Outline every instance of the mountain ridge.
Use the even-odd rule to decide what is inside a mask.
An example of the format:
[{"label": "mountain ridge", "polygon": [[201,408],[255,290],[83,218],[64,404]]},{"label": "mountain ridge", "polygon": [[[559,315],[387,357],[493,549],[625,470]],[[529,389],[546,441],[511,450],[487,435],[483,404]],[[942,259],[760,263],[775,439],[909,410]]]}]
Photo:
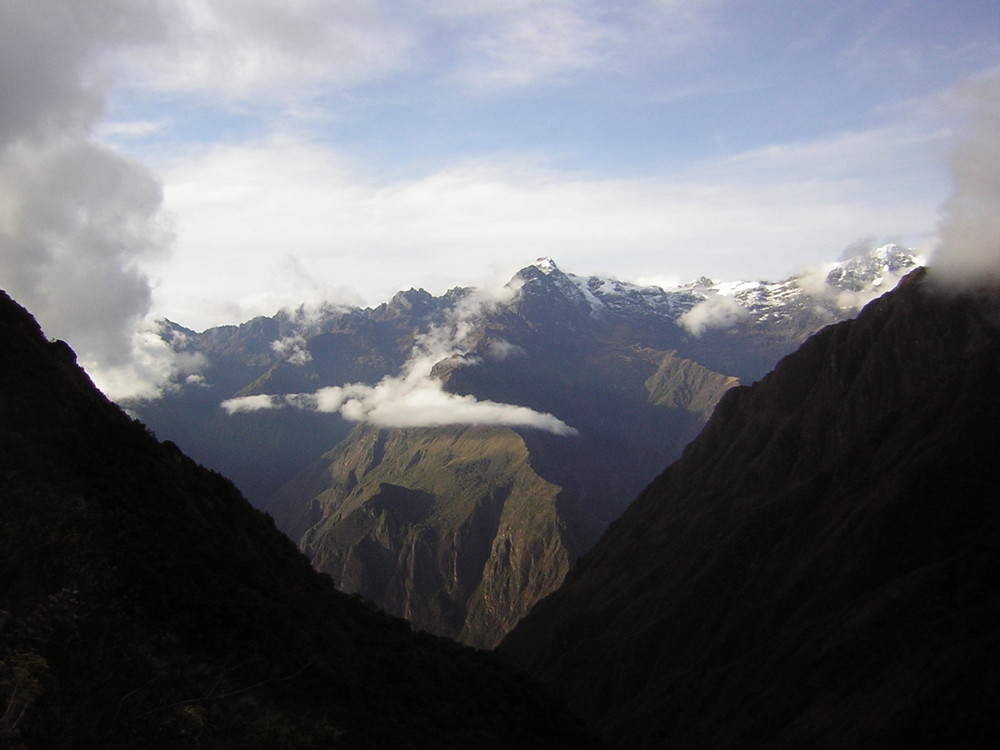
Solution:
[{"label": "mountain ridge", "polygon": [[[856,304],[914,262],[914,253],[889,245],[867,255],[782,281],[720,284],[705,280],[671,290],[567,273],[547,258],[521,269],[499,293],[460,287],[439,298],[419,289],[402,292],[378,308],[287,312],[238,327],[179,338],[185,352],[207,360],[202,381],[166,395],[161,402],[129,405],[159,433],[197,451],[199,458],[255,488],[249,495],[344,589],[361,592],[394,614],[405,615],[440,634],[489,648],[503,635],[478,613],[479,633],[463,625],[488,588],[523,588],[523,597],[508,597],[510,612],[491,610],[504,627],[555,585],[569,563],[588,548],[646,484],[700,431],[722,393],[740,383],[755,380],[817,328],[851,313]],[[343,542],[334,525],[341,502],[361,502],[351,479],[357,470],[330,456],[339,447],[360,461],[358,421],[389,436],[399,452],[409,429],[415,446],[426,429],[454,430],[454,424],[491,425],[516,431],[528,451],[523,487],[531,485],[530,473],[558,488],[554,521],[544,523],[559,574],[542,589],[533,587],[538,556],[519,558],[526,568],[497,579],[503,554],[498,536],[466,546],[485,579],[432,604],[439,592],[419,591],[418,580],[440,580],[439,564],[423,556],[423,574],[408,575],[412,589],[391,594],[380,583],[377,594],[361,582],[393,578],[383,567],[402,570],[418,530],[369,521],[368,555],[352,541],[354,564],[366,559],[372,570],[346,573],[335,547]],[[455,505],[504,492],[484,483],[453,494]],[[388,544],[400,558],[391,564],[373,551]],[[417,613],[404,602],[426,602],[427,611]],[[481,450],[489,452],[491,438],[481,432]],[[498,534],[498,526],[479,526],[480,534]],[[441,475],[453,476],[442,453]],[[474,550],[493,549],[486,561]],[[409,489],[427,492],[426,482]]]},{"label": "mountain ridge", "polygon": [[1000,289],[987,287],[963,296],[936,289],[923,271],[916,271],[891,293],[869,304],[858,318],[821,330],[758,383],[727,392],[701,435],[642,494],[570,572],[561,590],[542,601],[505,640],[501,648],[533,673],[564,688],[573,706],[603,727],[615,747],[859,747],[981,746],[1000,730],[987,696],[996,694],[1000,643],[991,633],[1000,620],[997,591],[1000,517],[992,499],[1000,474],[992,457],[1000,438],[995,381],[1000,372]]}]

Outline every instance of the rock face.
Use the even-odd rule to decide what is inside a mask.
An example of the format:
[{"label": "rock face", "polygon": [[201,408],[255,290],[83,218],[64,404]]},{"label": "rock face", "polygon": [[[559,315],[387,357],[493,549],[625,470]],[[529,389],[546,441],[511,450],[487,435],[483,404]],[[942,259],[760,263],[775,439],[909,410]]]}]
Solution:
[{"label": "rock face", "polygon": [[[564,273],[549,259],[520,270],[500,296],[459,289],[439,298],[414,289],[373,310],[300,311],[201,334],[170,327],[178,349],[208,360],[200,381],[180,387],[157,403],[129,405],[134,412],[203,461],[233,473],[239,483],[343,590],[357,593],[426,630],[489,648],[541,597],[557,587],[568,565],[590,546],[645,485],[697,434],[722,394],[742,380],[754,381],[813,331],[852,312],[857,301],[913,262],[900,248],[885,248],[849,263],[833,264],[816,278],[720,285],[705,280],[671,291]],[[401,383],[434,386],[457,398],[534,410],[572,428],[556,433],[514,422],[477,427],[474,419],[450,424],[437,413],[396,423],[366,409],[394,407]],[[338,409],[321,413],[319,403],[338,393]],[[218,407],[222,401],[241,405],[231,414]]]},{"label": "rock face", "polygon": [[530,466],[527,446],[517,433],[506,428],[460,427],[445,429],[378,430],[363,427],[325,458],[326,473],[317,483],[315,517],[320,519],[303,533],[301,544],[318,569],[328,572],[341,590],[359,593],[424,630],[453,633],[475,646],[497,641],[527,612],[526,605],[555,589],[569,568],[569,556],[557,506],[559,488],[537,475]]},{"label": "rock face", "polygon": [[[66,344],[46,341],[33,318],[0,291],[0,746],[14,748],[311,748],[596,746],[580,725],[530,681],[492,658],[445,640],[411,632],[408,625],[336,590],[226,479],[195,464],[173,444],[163,444],[94,389]],[[390,490],[382,501],[396,502]]]},{"label": "rock face", "polygon": [[1000,442],[1000,289],[987,287],[959,295],[936,288],[922,271],[911,274],[897,290],[868,305],[858,319],[825,328],[757,384],[728,391],[698,439],[653,483],[570,572],[562,589],[539,604],[505,640],[502,649],[534,673],[562,687],[577,710],[595,719],[616,747],[979,747],[1000,733],[993,697],[1000,688],[1000,507],[995,501],[1000,480],[996,452]]}]

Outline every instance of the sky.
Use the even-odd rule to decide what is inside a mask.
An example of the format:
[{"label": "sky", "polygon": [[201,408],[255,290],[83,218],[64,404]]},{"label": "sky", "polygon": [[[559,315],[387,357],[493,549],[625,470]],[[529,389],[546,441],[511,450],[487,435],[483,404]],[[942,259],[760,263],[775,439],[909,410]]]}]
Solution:
[{"label": "sky", "polygon": [[774,280],[839,257],[848,249],[896,242],[953,259],[966,246],[995,261],[1000,191],[1000,20],[995,0],[847,0],[837,3],[815,0],[285,0],[5,0],[0,5],[0,286],[35,314],[49,336],[67,339],[99,386],[114,396],[154,394],[161,383],[198,364],[177,358],[150,326],[163,316],[196,330],[307,303],[379,304],[399,289],[497,285],[540,256],[552,257],[563,270],[668,286],[697,278]]}]

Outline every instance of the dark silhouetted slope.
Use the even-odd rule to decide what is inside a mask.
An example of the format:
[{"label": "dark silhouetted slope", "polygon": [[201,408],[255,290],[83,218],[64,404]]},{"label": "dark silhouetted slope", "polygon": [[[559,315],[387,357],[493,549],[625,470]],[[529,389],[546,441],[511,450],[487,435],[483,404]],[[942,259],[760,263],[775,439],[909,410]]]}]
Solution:
[{"label": "dark silhouetted slope", "polygon": [[0,292],[0,746],[31,748],[184,748],[575,747],[593,745],[576,723],[529,681],[485,655],[437,638],[411,633],[408,625],[338,591],[225,479],[196,465],[171,444],[162,444],[94,389],[66,345],[45,340],[32,317]]},{"label": "dark silhouetted slope", "polygon": [[870,304],[857,319],[823,329],[757,384],[728,391],[700,437],[638,499],[570,573],[562,589],[539,604],[505,641],[502,648],[533,673],[560,686],[574,706],[602,726],[613,745],[624,748],[787,747],[976,747],[994,743],[1000,729],[996,707],[1000,689],[1000,433],[1000,290],[985,288],[957,296],[934,288],[922,271],[911,274],[894,292]]}]

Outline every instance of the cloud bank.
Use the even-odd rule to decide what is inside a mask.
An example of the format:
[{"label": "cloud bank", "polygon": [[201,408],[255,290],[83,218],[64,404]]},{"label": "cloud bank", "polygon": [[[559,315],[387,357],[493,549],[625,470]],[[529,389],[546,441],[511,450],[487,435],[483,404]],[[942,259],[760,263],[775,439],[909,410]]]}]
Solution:
[{"label": "cloud bank", "polygon": [[[433,374],[435,367],[445,363],[451,366],[465,366],[478,362],[469,352],[475,328],[474,320],[483,307],[498,303],[498,297],[477,292],[459,301],[444,324],[434,327],[418,339],[411,355],[398,375],[388,376],[375,385],[359,383],[322,388],[312,394],[254,395],[223,401],[222,406],[229,414],[287,407],[310,409],[325,413],[338,413],[349,421],[366,422],[382,427],[409,428],[460,424],[505,426],[538,429],[564,436],[576,435],[576,430],[553,415],[517,405],[477,400],[474,396],[449,393],[444,390],[442,381]],[[501,342],[490,348],[490,356],[507,356],[519,353],[516,347]],[[507,289],[497,294],[510,298],[514,290]]]}]

